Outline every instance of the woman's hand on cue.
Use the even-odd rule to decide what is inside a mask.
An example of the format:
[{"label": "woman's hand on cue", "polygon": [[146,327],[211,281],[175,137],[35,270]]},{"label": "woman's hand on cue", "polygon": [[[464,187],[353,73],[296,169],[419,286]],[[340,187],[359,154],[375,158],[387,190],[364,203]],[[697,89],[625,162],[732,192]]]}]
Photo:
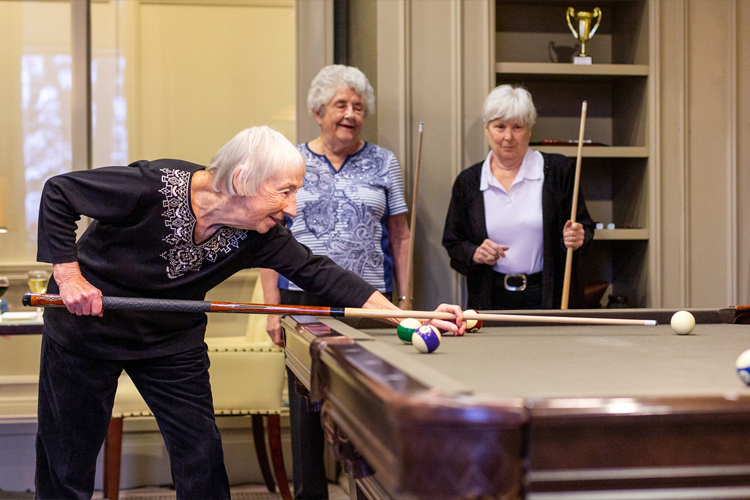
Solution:
[{"label": "woman's hand on cue", "polygon": [[60,296],[67,309],[72,313],[78,315],[91,315],[102,316],[103,312],[101,298],[102,294],[100,290],[89,283],[82,275],[77,262],[69,262],[71,263],[53,264],[53,273],[60,290]]},{"label": "woman's hand on cue", "polygon": [[452,321],[433,319],[427,323],[443,331],[448,331],[452,332],[453,336],[463,336],[466,329],[466,322],[463,317],[463,312],[459,306],[450,304],[442,304],[434,311],[439,312],[449,312],[456,315],[456,319]]},{"label": "woman's hand on cue", "polygon": [[280,315],[267,315],[266,331],[273,343],[280,347],[284,347],[284,344],[281,333]]},{"label": "woman's hand on cue", "polygon": [[505,257],[505,253],[510,247],[500,245],[489,239],[485,239],[479,247],[475,251],[473,257],[473,261],[478,264],[484,264],[492,266],[496,263],[498,259]]},{"label": "woman's hand on cue", "polygon": [[569,219],[565,225],[563,231],[563,239],[565,247],[575,250],[579,248],[583,245],[585,234],[583,226],[579,223],[572,223]]}]

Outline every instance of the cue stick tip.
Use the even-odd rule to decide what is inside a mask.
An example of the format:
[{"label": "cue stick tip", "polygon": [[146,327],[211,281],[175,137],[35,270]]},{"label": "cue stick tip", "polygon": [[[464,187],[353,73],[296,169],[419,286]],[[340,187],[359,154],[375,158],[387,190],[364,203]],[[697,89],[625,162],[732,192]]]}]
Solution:
[{"label": "cue stick tip", "polygon": [[655,320],[645,320],[644,322],[645,326],[657,326],[657,321]]}]

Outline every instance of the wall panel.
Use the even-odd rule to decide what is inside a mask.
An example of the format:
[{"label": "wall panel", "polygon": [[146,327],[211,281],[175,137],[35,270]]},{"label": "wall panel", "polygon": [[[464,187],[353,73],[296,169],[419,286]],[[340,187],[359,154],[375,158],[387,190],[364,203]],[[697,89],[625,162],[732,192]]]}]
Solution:
[{"label": "wall panel", "polygon": [[138,134],[141,147],[138,158],[174,157],[205,164],[224,143],[242,129],[257,125],[271,125],[293,141],[295,133],[295,38],[294,3],[280,2],[278,7],[261,4],[181,5],[144,2],[140,4],[138,15],[140,52],[135,62],[139,67],[140,79],[138,83],[140,125],[132,132]]},{"label": "wall panel", "polygon": [[[689,63],[687,74],[689,85],[687,102],[690,112],[686,166],[688,172],[689,220],[688,250],[690,263],[689,306],[725,306],[732,300],[728,272],[732,266],[731,257],[733,250],[727,243],[730,231],[735,221],[727,206],[727,201],[732,195],[728,188],[728,177],[733,166],[726,147],[731,132],[730,117],[727,112],[731,98],[727,90],[727,82],[731,75],[728,53],[733,52],[726,25],[731,24],[730,3],[724,0],[710,1],[699,0],[689,2],[688,30],[689,38],[687,51]],[[707,44],[706,32],[713,34]]]},{"label": "wall panel", "polygon": [[686,2],[660,2],[659,90],[660,114],[659,146],[661,169],[659,173],[661,186],[657,198],[661,215],[657,229],[660,241],[662,301],[654,306],[677,307],[718,307],[737,302],[739,290],[746,298],[748,294],[748,240],[750,233],[745,227],[747,204],[741,197],[749,177],[742,167],[749,154],[740,147],[748,138],[748,128],[743,123],[743,106],[747,107],[747,93],[741,84],[747,81],[748,64],[737,54],[742,54],[742,44],[748,43],[742,27],[748,25],[747,7],[735,0],[698,0]]},{"label": "wall panel", "polygon": [[737,193],[737,269],[738,293],[736,303],[741,304],[750,304],[750,56],[750,24],[750,3],[743,1],[736,1],[736,19],[735,23],[737,55],[736,85],[737,147],[737,175],[736,179]]},{"label": "wall panel", "polygon": [[377,54],[378,144],[394,151],[402,164],[407,200],[411,205],[419,123],[424,122],[423,143],[415,236],[418,243],[415,250],[415,308],[432,308],[443,302],[460,302],[462,298],[462,279],[450,269],[448,256],[441,243],[443,229],[453,181],[461,170],[484,157],[486,148],[481,121],[481,105],[494,80],[494,69],[491,63],[494,38],[493,1],[471,1],[395,0],[377,3]]}]

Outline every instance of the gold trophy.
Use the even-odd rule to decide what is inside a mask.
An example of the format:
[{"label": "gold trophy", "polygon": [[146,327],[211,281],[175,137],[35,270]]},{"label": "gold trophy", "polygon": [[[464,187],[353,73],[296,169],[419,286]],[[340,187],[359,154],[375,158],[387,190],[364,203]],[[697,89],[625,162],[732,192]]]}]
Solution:
[{"label": "gold trophy", "polygon": [[[573,59],[575,64],[592,64],[592,58],[585,53],[585,43],[592,38],[596,32],[601,21],[601,12],[600,8],[594,8],[594,12],[579,11],[576,13],[573,7],[569,7],[566,13],[567,23],[574,36],[581,42],[581,53]],[[574,27],[571,21],[571,16],[575,18],[578,26],[577,31]],[[596,18],[596,24],[591,30],[591,23]]]}]

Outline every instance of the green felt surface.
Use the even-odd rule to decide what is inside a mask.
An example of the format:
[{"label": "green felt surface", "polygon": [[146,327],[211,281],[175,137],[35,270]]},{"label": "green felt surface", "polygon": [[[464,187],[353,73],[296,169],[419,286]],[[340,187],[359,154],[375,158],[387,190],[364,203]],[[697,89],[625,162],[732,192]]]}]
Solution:
[{"label": "green felt surface", "polygon": [[750,395],[750,389],[736,375],[735,362],[740,353],[750,348],[750,325],[714,324],[698,324],[691,335],[681,336],[675,334],[668,325],[649,327],[596,326],[524,327],[489,328],[461,337],[444,336],[440,348],[432,354],[420,354],[413,346],[401,344],[395,333],[395,328],[369,329],[362,331],[402,354],[393,364],[418,363],[451,377],[481,393],[502,397],[544,398],[565,397],[712,396],[733,397]]}]

